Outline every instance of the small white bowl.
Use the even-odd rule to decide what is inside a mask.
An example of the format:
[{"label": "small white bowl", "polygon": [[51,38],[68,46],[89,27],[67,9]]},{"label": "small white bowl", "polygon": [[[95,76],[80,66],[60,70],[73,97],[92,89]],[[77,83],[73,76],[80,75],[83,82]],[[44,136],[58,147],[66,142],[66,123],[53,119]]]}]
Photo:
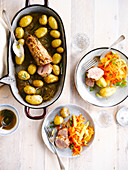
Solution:
[{"label": "small white bowl", "polygon": [[5,136],[11,134],[15,131],[16,131],[17,127],[18,129],[19,123],[19,115],[17,111],[13,106],[9,105],[0,105],[0,111],[6,109],[13,111],[16,116],[16,123],[14,127],[12,129],[8,130],[0,129],[0,135]]}]

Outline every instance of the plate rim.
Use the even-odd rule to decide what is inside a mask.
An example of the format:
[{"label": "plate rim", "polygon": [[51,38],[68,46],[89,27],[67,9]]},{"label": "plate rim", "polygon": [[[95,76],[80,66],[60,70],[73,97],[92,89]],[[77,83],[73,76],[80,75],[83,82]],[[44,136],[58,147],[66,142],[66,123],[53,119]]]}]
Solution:
[{"label": "plate rim", "polygon": [[[105,106],[95,104],[88,101],[84,99],[81,95],[78,90],[78,85],[77,80],[76,76],[77,78],[76,74],[77,76],[77,72],[79,65],[84,58],[89,54],[94,51],[101,49],[107,49],[110,47],[100,47],[93,49],[88,52],[82,57],[81,58],[78,62],[75,68],[74,79],[75,85],[78,93],[83,100],[92,105],[103,108],[107,108],[108,107],[108,108],[116,106],[123,102],[125,99],[126,101],[126,99],[128,96],[128,95],[122,100],[119,102],[110,106]],[[114,50],[120,53],[125,56],[128,61],[128,57],[122,52],[121,51],[114,48],[111,48],[111,50]]]},{"label": "plate rim", "polygon": [[69,106],[76,107],[77,107],[84,110],[85,113],[86,111],[86,113],[91,119],[93,123],[94,132],[95,132],[93,136],[93,140],[90,146],[88,147],[87,148],[85,152],[83,153],[81,153],[81,155],[69,156],[58,154],[62,157],[73,158],[79,157],[82,155],[85,155],[83,154],[89,150],[89,149],[94,143],[96,136],[95,138],[96,134],[96,128],[94,120],[90,114],[89,111],[86,110],[86,109],[79,105],[75,104],[74,104],[68,103],[70,104],[66,104],[60,105],[51,110],[46,116],[42,124],[41,131],[41,135],[45,145],[47,146],[48,150],[54,154],[55,154],[51,148],[53,147],[48,147],[48,146],[45,141],[43,135],[43,133],[45,133],[44,129],[44,125],[47,118],[51,113],[52,115],[52,111],[53,112],[59,107],[64,107],[68,106],[71,107]]}]

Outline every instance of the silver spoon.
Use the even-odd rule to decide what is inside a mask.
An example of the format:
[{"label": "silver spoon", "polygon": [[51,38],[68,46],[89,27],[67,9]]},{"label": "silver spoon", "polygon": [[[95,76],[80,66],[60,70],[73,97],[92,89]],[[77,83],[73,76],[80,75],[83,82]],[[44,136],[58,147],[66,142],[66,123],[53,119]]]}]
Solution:
[{"label": "silver spoon", "polygon": [[10,32],[11,32],[14,42],[13,43],[13,47],[12,45],[13,49],[13,50],[16,55],[16,56],[21,57],[22,57],[24,53],[24,49],[22,44],[17,41],[13,32],[10,21],[8,16],[7,11],[3,10],[2,12],[4,19],[4,20],[6,23]]},{"label": "silver spoon", "polygon": [[11,120],[9,116],[5,116],[2,120],[1,123],[2,127],[1,125],[0,129],[4,129],[2,128],[5,127],[9,125],[11,123],[12,119]]}]

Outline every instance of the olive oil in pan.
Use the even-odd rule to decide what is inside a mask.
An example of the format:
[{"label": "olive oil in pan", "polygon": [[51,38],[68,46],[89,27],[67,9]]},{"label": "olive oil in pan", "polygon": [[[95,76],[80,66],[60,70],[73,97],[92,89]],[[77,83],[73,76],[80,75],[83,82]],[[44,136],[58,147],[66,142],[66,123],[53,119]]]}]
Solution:
[{"label": "olive oil in pan", "polygon": [[[25,100],[26,94],[24,91],[24,87],[27,85],[29,85],[33,86],[32,82],[34,81],[32,80],[42,80],[44,83],[43,87],[37,88],[36,89],[36,94],[38,94],[42,96],[44,102],[51,100],[55,95],[58,89],[59,85],[59,81],[55,83],[49,84],[48,84],[44,82],[42,77],[36,73],[33,75],[31,75],[30,79],[25,81],[26,80],[23,80],[19,79],[17,75],[18,75],[19,71],[23,70],[27,71],[28,66],[31,64],[33,64],[37,66],[36,63],[33,58],[26,44],[24,45],[25,55],[25,59],[21,66],[16,64],[15,65],[17,87],[19,91],[19,93],[24,100]],[[38,39],[41,43],[47,50],[50,55],[53,56],[53,55],[56,51],[56,49],[51,46],[51,43],[54,38],[50,36],[50,33],[49,33],[52,29],[48,26],[48,24],[43,26],[39,24],[39,19],[42,14],[43,13],[32,13],[30,14],[33,18],[33,22],[32,20],[31,24],[24,28],[24,35],[23,39],[24,38],[26,42],[28,35],[34,35],[34,33],[38,28],[42,27],[46,27],[48,30],[48,32],[44,37]],[[15,56],[12,57],[15,58]],[[15,61],[14,62],[15,64]]]},{"label": "olive oil in pan", "polygon": [[17,119],[15,113],[13,111],[6,109],[3,110],[1,110],[0,113],[0,128],[2,126],[1,121],[4,119],[2,118],[8,117],[9,121],[10,121],[9,125],[6,126],[1,129],[8,130],[9,130],[13,128],[16,124]]}]

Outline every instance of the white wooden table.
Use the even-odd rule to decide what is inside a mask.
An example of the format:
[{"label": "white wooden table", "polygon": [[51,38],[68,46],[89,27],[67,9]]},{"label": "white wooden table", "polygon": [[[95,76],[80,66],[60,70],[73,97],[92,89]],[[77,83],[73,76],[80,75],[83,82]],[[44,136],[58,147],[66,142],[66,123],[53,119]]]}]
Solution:
[{"label": "white wooden table", "polygon": [[[57,106],[61,104],[73,103],[81,106],[88,110],[91,116],[95,119],[98,111],[102,110],[102,108],[95,107],[82,100],[77,91],[74,84],[74,78],[73,78],[75,66],[82,55],[92,49],[97,47],[108,46],[122,34],[126,35],[126,40],[117,46],[116,47],[128,56],[128,11],[127,13],[128,4],[128,0],[78,0],[49,0],[49,6],[58,12],[63,21],[66,32],[68,55],[68,61],[66,79],[63,92],[60,98],[51,106],[47,109],[50,111]],[[0,104],[9,104],[15,107],[19,111],[20,119],[20,124],[18,130],[13,134],[9,136],[0,136],[0,170],[59,170],[58,162],[55,155],[50,152],[44,144],[42,140],[41,133],[42,120],[34,121],[27,118],[24,113],[23,106],[16,101],[12,95],[8,86],[0,87]],[[100,128],[96,123],[96,138],[94,144],[84,155],[74,159],[62,158],[67,169],[68,170],[128,170],[128,127],[121,127],[116,122],[115,117],[117,110],[124,106],[128,106],[128,98],[123,103],[115,107],[109,108],[105,108],[113,115],[114,119],[113,124],[107,128]],[[88,49],[82,53],[79,52],[72,48],[71,43],[72,38],[75,34],[81,32],[87,34],[90,40],[90,45]],[[10,19],[12,19],[15,13],[25,5],[24,0],[0,0],[0,17],[2,9],[6,9],[8,11]],[[31,4],[43,4],[43,0],[31,0]],[[32,112],[37,114],[42,111],[36,110]],[[8,96],[8,98],[3,98],[4,96]]]}]

